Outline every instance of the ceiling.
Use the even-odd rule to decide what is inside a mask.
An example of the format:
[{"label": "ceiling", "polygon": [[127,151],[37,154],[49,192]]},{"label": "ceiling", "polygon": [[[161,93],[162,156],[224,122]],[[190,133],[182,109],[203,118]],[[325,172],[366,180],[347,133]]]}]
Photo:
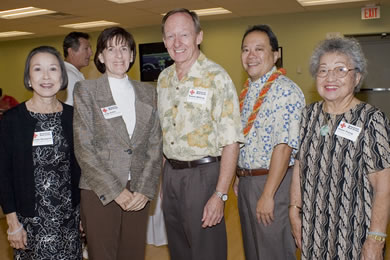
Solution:
[{"label": "ceiling", "polygon": [[[184,7],[188,9],[199,9],[217,7],[222,7],[231,11],[231,14],[208,16],[201,17],[201,21],[219,19],[224,19],[287,13],[305,12],[341,8],[359,8],[367,4],[371,4],[390,5],[390,0],[378,0],[345,4],[320,6],[305,8],[294,0],[145,0],[141,2],[137,2],[125,4],[118,4],[105,0],[0,0],[0,11],[31,6],[53,10],[59,13],[46,15],[16,19],[0,19],[0,32],[11,31],[24,31],[36,33],[32,35],[7,38],[0,38],[0,41],[59,35],[64,35],[73,30],[59,27],[59,25],[100,20],[106,20],[116,22],[125,28],[130,28],[147,26],[160,24],[162,18],[161,14],[178,7]],[[102,28],[82,29],[87,32],[98,31]]]}]

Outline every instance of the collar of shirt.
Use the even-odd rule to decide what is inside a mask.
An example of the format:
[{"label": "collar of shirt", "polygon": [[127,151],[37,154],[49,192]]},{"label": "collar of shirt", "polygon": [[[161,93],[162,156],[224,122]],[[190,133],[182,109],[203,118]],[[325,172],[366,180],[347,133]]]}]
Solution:
[{"label": "collar of shirt", "polygon": [[271,70],[255,81],[251,81],[250,77],[249,80],[249,88],[246,96],[244,101],[244,105],[243,109],[241,113],[241,119],[243,126],[244,127],[245,127],[247,120],[249,116],[252,112],[254,104],[256,101],[258,97],[261,90],[271,75],[276,71],[276,67],[274,66]]},{"label": "collar of shirt", "polygon": [[84,75],[72,64],[68,62],[64,61],[65,66],[67,70],[67,71],[71,71],[75,74],[79,76],[80,78],[85,79]]},{"label": "collar of shirt", "polygon": [[197,59],[191,67],[187,74],[179,81],[177,76],[176,69],[176,64],[173,64],[173,68],[174,76],[175,81],[180,82],[184,82],[188,80],[188,78],[200,78],[202,77],[201,73],[202,69],[202,64],[206,59],[206,57],[201,51]]},{"label": "collar of shirt", "polygon": [[124,77],[119,79],[120,78],[108,77],[108,79],[110,86],[116,87],[121,89],[125,89],[129,87],[129,86],[132,87],[128,78],[127,74],[126,73]]},{"label": "collar of shirt", "polygon": [[273,66],[271,70],[255,81],[252,82],[250,78],[248,79],[249,81],[249,86],[250,88],[252,84],[264,85],[272,74],[277,70],[276,66]]}]

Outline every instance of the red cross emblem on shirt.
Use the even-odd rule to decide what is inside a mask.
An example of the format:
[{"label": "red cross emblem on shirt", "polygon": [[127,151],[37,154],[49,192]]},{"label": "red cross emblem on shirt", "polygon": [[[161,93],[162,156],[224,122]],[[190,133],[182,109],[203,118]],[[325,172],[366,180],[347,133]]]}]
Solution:
[{"label": "red cross emblem on shirt", "polygon": [[102,111],[105,113],[107,112],[107,109],[105,108],[104,107]]},{"label": "red cross emblem on shirt", "polygon": [[191,89],[190,93],[192,96],[195,92],[195,91]]},{"label": "red cross emblem on shirt", "polygon": [[343,123],[339,126],[342,128],[346,127],[346,125],[347,124]]},{"label": "red cross emblem on shirt", "polygon": [[34,140],[38,135],[36,133],[34,133],[33,138]]}]

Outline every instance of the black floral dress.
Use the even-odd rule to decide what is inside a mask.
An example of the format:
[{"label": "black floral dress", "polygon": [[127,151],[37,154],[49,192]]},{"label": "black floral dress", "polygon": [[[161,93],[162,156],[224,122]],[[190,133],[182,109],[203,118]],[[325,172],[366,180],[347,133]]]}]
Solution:
[{"label": "black floral dress", "polygon": [[35,133],[44,131],[51,132],[52,136],[53,144],[49,144],[33,145],[33,162],[35,185],[35,213],[34,217],[24,217],[18,214],[19,221],[22,223],[27,233],[27,250],[14,250],[14,255],[15,259],[43,260],[49,259],[54,260],[68,260],[81,259],[81,247],[79,227],[79,208],[74,208],[72,204],[71,191],[70,148],[68,143],[64,136],[60,117],[62,112],[47,114],[42,114],[30,112],[30,115],[38,121],[35,128]]}]

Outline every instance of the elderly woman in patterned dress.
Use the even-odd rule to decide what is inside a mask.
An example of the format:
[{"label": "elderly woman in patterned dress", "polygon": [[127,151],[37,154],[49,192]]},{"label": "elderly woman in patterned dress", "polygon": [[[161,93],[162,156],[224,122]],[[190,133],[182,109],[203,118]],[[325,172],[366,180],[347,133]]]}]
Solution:
[{"label": "elderly woman in patterned dress", "polygon": [[310,69],[312,75],[316,80],[317,91],[323,100],[309,105],[304,109],[301,124],[301,143],[294,169],[291,191],[291,199],[289,214],[295,240],[302,253],[301,259],[383,259],[387,225],[390,211],[390,124],[384,113],[369,104],[360,101],[354,95],[354,91],[361,85],[366,73],[366,60],[357,40],[345,38],[333,38],[322,41],[312,54]]},{"label": "elderly woman in patterned dress", "polygon": [[24,75],[24,86],[33,92],[32,98],[7,111],[1,121],[0,134],[0,200],[8,225],[8,238],[10,245],[14,250],[14,259],[33,260],[77,260],[81,259],[81,249],[79,225],[79,210],[80,192],[78,188],[80,170],[75,159],[73,151],[73,133],[72,128],[73,108],[57,100],[56,95],[58,91],[66,88],[68,81],[64,63],[58,51],[52,47],[46,46],[41,46],[32,50],[27,57]]}]

